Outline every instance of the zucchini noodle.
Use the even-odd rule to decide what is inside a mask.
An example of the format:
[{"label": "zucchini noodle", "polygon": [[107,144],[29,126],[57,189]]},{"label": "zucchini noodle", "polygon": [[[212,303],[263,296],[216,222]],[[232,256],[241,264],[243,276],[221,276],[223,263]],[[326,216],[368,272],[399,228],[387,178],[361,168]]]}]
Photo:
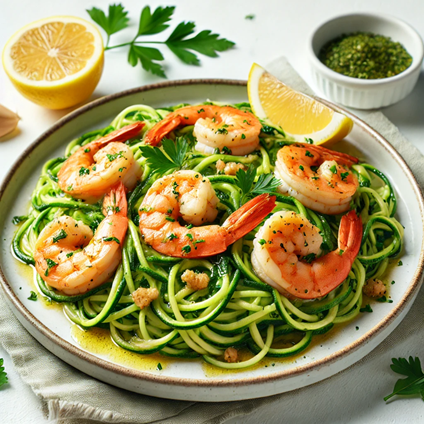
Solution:
[{"label": "zucchini noodle", "polygon": [[[383,173],[371,165],[363,163],[351,166],[360,184],[350,205],[360,215],[363,225],[363,237],[361,249],[346,280],[323,298],[310,301],[294,300],[285,297],[256,276],[251,263],[252,241],[259,227],[234,243],[222,254],[204,259],[183,259],[165,256],[155,251],[144,242],[138,227],[138,209],[147,191],[160,176],[150,169],[139,147],[144,145],[143,135],[165,116],[182,105],[166,109],[156,109],[143,105],[133,105],[121,112],[108,127],[90,132],[69,143],[63,157],[51,159],[45,163],[32,196],[32,205],[26,217],[16,217],[20,224],[11,246],[16,258],[30,266],[34,266],[33,251],[39,232],[55,218],[66,214],[96,230],[103,217],[100,203],[88,204],[64,194],[59,188],[57,175],[65,160],[80,147],[117,129],[137,121],[145,121],[142,135],[127,142],[143,172],[138,185],[128,196],[129,229],[122,250],[122,260],[111,280],[83,294],[68,296],[48,286],[39,274],[36,279],[39,292],[53,301],[63,303],[63,311],[71,321],[86,329],[97,326],[109,329],[113,341],[122,348],[142,354],[157,352],[167,356],[186,358],[202,357],[206,362],[222,368],[237,369],[253,366],[266,356],[281,358],[296,354],[307,348],[314,336],[331,330],[333,326],[354,319],[360,312],[362,301],[362,288],[367,279],[383,277],[390,261],[402,252],[403,227],[396,219],[396,197],[390,182]],[[243,196],[234,176],[219,174],[216,161],[234,162],[257,169],[256,177],[273,172],[277,151],[290,142],[281,130],[263,124],[259,149],[246,157],[219,153],[205,155],[194,150],[193,126],[187,126],[170,133],[169,138],[184,137],[189,146],[182,168],[197,171],[208,177],[219,198],[217,224],[222,224],[228,216],[243,204]],[[307,208],[295,198],[275,193],[276,210],[293,211],[302,215],[319,228],[326,251],[335,250],[341,216],[324,215]],[[181,279],[181,274],[187,269],[208,274],[210,281],[208,287],[197,291],[188,287]],[[159,297],[142,310],[134,303],[131,294],[140,287],[157,288]],[[232,363],[224,362],[224,351],[230,347],[243,348],[252,352],[243,361]],[[250,111],[249,104],[243,103],[234,107]]]}]

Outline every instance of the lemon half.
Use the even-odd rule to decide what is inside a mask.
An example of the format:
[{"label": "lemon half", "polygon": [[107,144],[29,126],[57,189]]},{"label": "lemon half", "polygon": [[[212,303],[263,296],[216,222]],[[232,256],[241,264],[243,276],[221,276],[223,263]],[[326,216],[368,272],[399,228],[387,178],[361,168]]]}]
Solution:
[{"label": "lemon half", "polygon": [[53,109],[61,109],[75,105],[87,99],[93,92],[102,74],[104,57],[102,36],[94,25],[80,18],[67,16],[56,16],[43,19],[29,24],[17,31],[8,41],[3,51],[3,66],[8,76],[18,91],[30,100],[42,106]]},{"label": "lemon half", "polygon": [[287,135],[300,142],[305,142],[305,139],[312,139],[315,144],[323,144],[330,145],[342,139],[349,134],[353,126],[352,120],[344,115],[335,111],[315,99],[292,89],[277,79],[258,64],[254,63],[250,71],[248,81],[248,96],[253,111],[258,117],[282,128]]}]

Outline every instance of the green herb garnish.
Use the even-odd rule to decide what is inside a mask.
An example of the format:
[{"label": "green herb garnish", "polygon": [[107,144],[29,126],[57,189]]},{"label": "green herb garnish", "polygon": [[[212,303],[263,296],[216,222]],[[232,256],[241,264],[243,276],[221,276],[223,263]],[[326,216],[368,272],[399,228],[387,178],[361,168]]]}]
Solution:
[{"label": "green herb garnish", "polygon": [[373,311],[370,305],[368,303],[365,307],[361,308],[360,307],[360,312],[365,312],[372,313]]},{"label": "green herb garnish", "polygon": [[7,374],[4,370],[3,364],[3,360],[4,359],[0,358],[0,387],[8,382]]},{"label": "green herb garnish", "polygon": [[385,401],[396,395],[419,395],[424,401],[424,374],[422,370],[419,358],[410,356],[409,361],[404,358],[392,358],[392,363],[389,367],[396,373],[406,376],[408,378],[400,379],[396,382],[392,393],[385,397],[384,398]]},{"label": "green herb garnish", "polygon": [[37,301],[38,296],[36,295],[38,294],[33,291],[30,291],[30,296],[26,299],[33,301]]},{"label": "green herb garnish", "polygon": [[157,370],[161,371],[163,369],[161,363],[158,363],[157,366]]},{"label": "green herb garnish", "polygon": [[256,170],[254,167],[250,166],[246,171],[241,169],[237,170],[235,182],[237,186],[241,189],[242,193],[242,204],[246,203],[247,200],[251,197],[265,193],[270,193],[275,191],[280,184],[280,181],[273,176],[273,174],[264,174],[260,175],[255,184]]},{"label": "green herb garnish", "polygon": [[347,176],[348,178],[349,172],[345,172],[340,174],[342,181],[346,180]]},{"label": "green herb garnish", "polygon": [[109,46],[110,36],[128,27],[129,23],[128,12],[121,4],[109,5],[108,15],[102,10],[95,7],[87,11],[93,21],[97,23],[107,34],[105,50],[129,46],[128,61],[133,67],[140,63],[144,70],[161,77],[166,77],[163,66],[158,62],[165,60],[163,54],[156,48],[142,46],[142,44],[160,44],[165,45],[183,62],[190,65],[199,65],[200,61],[193,51],[211,57],[218,57],[217,52],[223,52],[233,47],[235,43],[223,38],[209,30],[203,30],[193,37],[189,38],[195,31],[195,24],[191,22],[181,22],[174,30],[165,41],[146,41],[138,38],[158,34],[166,30],[169,26],[168,22],[171,20],[175,7],[157,7],[152,13],[149,6],[145,6],[141,13],[136,35],[129,41],[113,46]]},{"label": "green herb garnish", "polygon": [[88,175],[89,175],[90,171],[88,168],[82,167],[79,170],[79,176]]},{"label": "green herb garnish", "polygon": [[305,155],[305,156],[310,157],[314,157],[314,156],[310,151],[306,150]]},{"label": "green herb garnish", "polygon": [[332,173],[335,174],[337,173],[337,169],[336,165],[333,165],[329,168]]},{"label": "green herb garnish", "polygon": [[53,268],[53,267],[59,265],[51,259],[49,258],[47,258],[46,261],[48,267],[45,272],[45,276],[48,276],[49,274],[50,269]]},{"label": "green herb garnish", "polygon": [[153,171],[158,173],[163,174],[169,171],[173,171],[181,169],[188,149],[188,141],[183,137],[178,137],[175,144],[171,139],[162,139],[162,148],[164,152],[158,147],[146,146],[141,146],[139,147],[143,155],[147,160],[147,164],[151,167]]},{"label": "green herb garnish", "polygon": [[58,241],[67,237],[67,232],[66,234],[65,230],[61,229],[56,236],[53,237],[53,243],[57,243]]},{"label": "green herb garnish", "polygon": [[114,237],[103,237],[103,241],[108,242],[113,241],[119,244],[120,244],[120,242],[118,238]]},{"label": "green herb garnish", "polygon": [[260,245],[262,245],[266,244],[266,240],[265,239],[261,239],[258,241]]},{"label": "green herb garnish", "polygon": [[120,152],[113,154],[108,154],[106,155],[110,162],[111,162],[118,158],[119,157],[123,157],[123,151],[120,151]]},{"label": "green herb garnish", "polygon": [[321,50],[319,54],[320,60],[328,67],[333,70],[346,76],[363,79],[378,79],[390,77],[399,74],[408,68],[412,62],[412,58],[410,55],[400,43],[392,41],[390,37],[364,32],[355,32],[357,33],[345,34],[327,43]]},{"label": "green herb garnish", "polygon": [[191,252],[191,247],[188,245],[187,245],[183,247],[182,250],[183,253],[187,254]]}]

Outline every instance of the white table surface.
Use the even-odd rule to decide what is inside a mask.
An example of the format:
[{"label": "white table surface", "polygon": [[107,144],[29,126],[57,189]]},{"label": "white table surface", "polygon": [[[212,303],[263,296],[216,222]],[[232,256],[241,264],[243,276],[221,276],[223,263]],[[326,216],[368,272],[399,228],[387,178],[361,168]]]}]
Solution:
[{"label": "white table surface", "polygon": [[[424,37],[424,2],[420,0],[283,0],[219,0],[211,1],[181,0],[173,2],[151,0],[148,4],[153,8],[158,5],[177,5],[173,26],[183,20],[193,20],[200,30],[210,29],[237,43],[235,49],[222,53],[220,58],[214,59],[201,56],[201,67],[188,66],[181,63],[164,48],[168,79],[207,78],[223,78],[246,79],[252,62],[264,65],[279,56],[285,55],[300,74],[313,88],[305,48],[310,32],[319,23],[339,14],[360,11],[366,11],[391,14],[407,21]],[[19,134],[13,138],[0,141],[0,181],[22,151],[57,120],[69,111],[49,111],[29,102],[16,91],[1,68],[0,73],[0,103],[18,112],[22,119],[19,125]],[[109,2],[76,0],[71,1],[49,0],[0,0],[0,46],[4,46],[10,35],[27,23],[52,15],[73,15],[88,19],[85,9],[94,6],[105,9]],[[0,422],[5,423],[42,423],[47,422],[40,408],[40,402],[15,371],[7,353],[0,346],[0,357],[4,360],[10,383],[0,390]],[[127,62],[125,49],[107,51],[103,76],[91,99],[142,85],[162,81],[162,79],[146,73],[140,67],[132,68]],[[402,133],[424,153],[424,76],[422,75],[413,93],[396,105],[383,109],[386,116],[399,127]],[[349,416],[331,422],[350,422],[354,423],[375,422],[423,422],[424,405],[420,399],[396,402],[395,406],[382,403],[364,403],[360,410],[350,408]],[[280,422],[286,414],[277,403],[252,414],[246,418],[230,421],[247,423],[268,422]],[[130,12],[131,28],[113,37],[112,44],[127,41],[136,29],[140,11],[145,3],[134,0],[124,0],[124,5]],[[301,422],[314,422],[313,408],[306,408]],[[417,344],[406,354],[419,355],[422,351],[422,344]],[[253,21],[244,19],[247,14],[255,14]],[[302,401],[292,407],[302,408]],[[350,370],[344,373],[348,380]],[[163,35],[159,34],[156,39],[163,39]],[[399,356],[403,356],[403,352],[395,352]],[[368,387],[363,387],[365,395]]]}]

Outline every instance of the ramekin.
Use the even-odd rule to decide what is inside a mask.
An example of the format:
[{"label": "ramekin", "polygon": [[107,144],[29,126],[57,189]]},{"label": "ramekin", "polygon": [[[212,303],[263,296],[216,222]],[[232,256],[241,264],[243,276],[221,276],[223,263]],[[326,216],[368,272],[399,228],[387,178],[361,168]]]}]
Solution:
[{"label": "ramekin", "polygon": [[[418,79],[424,55],[423,41],[418,33],[409,25],[403,21],[394,17],[386,15],[378,15],[367,13],[357,13],[339,16],[320,25],[312,34],[309,40],[309,57],[312,68],[312,77],[317,86],[329,99],[346,106],[361,109],[372,109],[387,106],[395,103],[406,97],[413,89]],[[358,31],[363,32],[369,32],[390,37],[393,41],[401,43],[412,57],[413,61],[409,68],[397,75],[388,78],[368,80],[349,77],[338,73],[330,69],[319,60],[318,55],[322,47],[328,42],[343,34],[347,34]]]}]

